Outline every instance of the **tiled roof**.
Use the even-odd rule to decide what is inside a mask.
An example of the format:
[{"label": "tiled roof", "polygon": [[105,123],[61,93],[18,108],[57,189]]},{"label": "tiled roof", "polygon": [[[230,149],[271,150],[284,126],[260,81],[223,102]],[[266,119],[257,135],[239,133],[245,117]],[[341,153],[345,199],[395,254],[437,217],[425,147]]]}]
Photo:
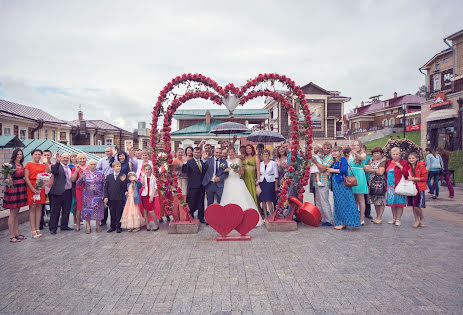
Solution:
[{"label": "tiled roof", "polygon": [[182,136],[203,135],[214,136],[210,132],[213,128],[219,124],[223,123],[223,121],[213,121],[212,120],[210,124],[208,124],[204,121],[195,124],[191,126],[178,130],[171,133],[172,136]]},{"label": "tiled roof", "polygon": [[[180,118],[189,116],[192,117],[205,117],[206,112],[210,112],[211,116],[215,118],[228,118],[230,114],[227,109],[180,109],[175,112],[173,117],[177,119]],[[267,109],[236,109],[232,112],[235,118],[250,117],[268,117],[269,113]]]},{"label": "tiled roof", "polygon": [[[85,120],[87,128],[91,128],[103,130],[114,131],[121,131],[126,133],[130,133],[130,132],[118,127],[111,124],[105,121],[101,120]],[[71,120],[73,121],[68,121],[69,124],[74,127],[79,127],[80,125],[80,121],[78,120]]]},{"label": "tiled roof", "polygon": [[20,104],[15,103],[1,99],[0,100],[0,115],[4,115],[9,117],[27,119],[36,121],[37,120],[43,120],[44,122],[53,123],[64,125],[68,124],[64,121],[59,119],[40,109]]},{"label": "tiled roof", "polygon": [[[425,101],[425,98],[415,95],[408,94],[400,96],[384,101],[380,101],[363,106],[357,108],[357,113],[350,112],[346,118],[350,118],[365,115],[371,114],[379,111],[383,109],[397,107],[403,104],[420,104]],[[388,105],[385,107],[386,101]]]},{"label": "tiled roof", "polygon": [[74,148],[52,140],[32,139],[23,140],[25,147],[23,150],[25,158],[25,163],[26,163],[32,160],[31,154],[32,150],[37,148],[43,151],[49,149],[52,153],[57,152],[61,154],[66,152],[70,154],[73,153],[79,154],[80,153],[86,153],[89,160],[98,160],[102,158],[97,155],[85,152],[76,148]]},{"label": "tiled roof", "polygon": [[83,151],[86,153],[104,153],[106,148],[109,147],[115,147],[115,145],[74,145],[70,147],[72,147]]}]

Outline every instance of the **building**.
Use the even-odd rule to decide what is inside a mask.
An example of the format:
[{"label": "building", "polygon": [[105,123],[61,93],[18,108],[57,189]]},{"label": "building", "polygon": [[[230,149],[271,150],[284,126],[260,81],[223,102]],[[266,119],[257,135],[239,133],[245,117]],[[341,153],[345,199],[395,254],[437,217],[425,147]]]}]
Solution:
[{"label": "building", "polygon": [[40,139],[57,141],[68,146],[71,142],[71,126],[67,122],[57,118],[46,112],[40,109],[4,100],[0,100],[0,135],[9,136],[17,136],[22,141],[30,139]]},{"label": "building", "polygon": [[[229,111],[225,109],[178,109],[173,116],[176,121],[176,131],[171,132],[172,148],[184,148],[197,145],[203,139],[213,146],[217,146],[224,141],[229,141],[232,137],[228,135],[214,135],[209,132],[217,125],[231,120]],[[269,112],[265,109],[235,109],[233,112],[233,122],[240,123],[250,128],[259,126],[263,127],[269,116]]]},{"label": "building", "polygon": [[443,39],[448,48],[436,54],[421,67],[420,72],[426,71],[427,100],[421,104],[421,112],[422,128],[425,132],[421,132],[421,146],[435,148],[442,147],[449,150],[454,150],[463,149],[463,132],[462,127],[463,121],[462,117],[463,107],[463,29]]},{"label": "building", "polygon": [[385,100],[380,100],[378,96],[373,98],[372,103],[366,104],[362,101],[361,104],[346,115],[347,128],[346,135],[356,139],[369,134],[380,130],[384,130],[383,136],[395,132],[401,132],[403,128],[404,109],[405,113],[406,131],[415,131],[421,129],[421,103],[426,99],[417,95],[407,94],[400,96],[395,92],[392,98]]},{"label": "building", "polygon": [[[328,91],[311,82],[301,88],[304,93],[312,115],[313,131],[314,140],[327,140],[344,139],[344,129],[343,125],[344,103],[350,100],[350,97],[341,96],[338,91]],[[265,124],[266,129],[279,132],[286,138],[290,138],[290,119],[285,107],[273,99],[269,99],[266,103],[265,107],[268,111],[270,115]],[[298,113],[300,111],[299,104],[292,103]],[[303,119],[303,115],[300,115],[300,119]]]}]

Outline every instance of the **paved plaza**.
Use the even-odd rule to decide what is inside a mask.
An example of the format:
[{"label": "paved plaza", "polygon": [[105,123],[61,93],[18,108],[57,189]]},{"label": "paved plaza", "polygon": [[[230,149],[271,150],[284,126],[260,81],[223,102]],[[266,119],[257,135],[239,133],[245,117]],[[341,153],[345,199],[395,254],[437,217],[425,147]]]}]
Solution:
[{"label": "paved plaza", "polygon": [[[167,235],[167,225],[161,224],[161,231],[116,234],[75,232],[59,232],[55,237],[46,232],[40,240],[29,239],[19,244],[8,244],[7,231],[1,231],[0,254],[0,313],[49,314],[154,314],[158,313],[227,314],[317,314],[352,313],[358,314],[397,313],[416,314],[461,313],[463,305],[463,229],[462,219],[463,190],[458,188],[455,200],[446,198],[447,191],[443,189],[441,201],[429,201],[426,211],[428,228],[412,229],[413,215],[409,210],[405,212],[401,228],[386,224],[374,225],[368,221],[362,229],[341,231],[326,227],[315,228],[299,224],[297,232],[270,233],[262,226],[250,232],[253,238],[250,242],[215,242],[216,233],[212,228],[203,226],[196,235]],[[449,213],[438,220],[434,211]],[[390,208],[386,208],[385,222],[391,217]],[[21,231],[28,231],[28,224],[22,224]],[[442,209],[442,204],[449,204],[449,209]]]}]

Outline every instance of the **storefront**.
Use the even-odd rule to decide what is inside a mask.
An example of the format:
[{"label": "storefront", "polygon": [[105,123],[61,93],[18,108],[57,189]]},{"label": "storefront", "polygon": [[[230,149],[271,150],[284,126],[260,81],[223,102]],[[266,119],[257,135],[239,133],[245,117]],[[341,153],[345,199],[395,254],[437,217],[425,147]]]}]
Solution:
[{"label": "storefront", "polygon": [[438,94],[435,99],[422,103],[421,118],[422,125],[421,144],[423,148],[428,147],[436,149],[439,148],[444,148],[451,151],[461,149],[461,126],[462,122],[459,116],[459,112],[463,98],[463,92],[448,94],[449,95]]}]

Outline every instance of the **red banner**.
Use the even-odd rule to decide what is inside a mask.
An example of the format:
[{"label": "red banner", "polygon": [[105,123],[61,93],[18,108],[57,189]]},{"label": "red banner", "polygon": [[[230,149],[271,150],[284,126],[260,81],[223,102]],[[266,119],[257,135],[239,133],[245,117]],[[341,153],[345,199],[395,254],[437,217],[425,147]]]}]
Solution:
[{"label": "red banner", "polygon": [[417,124],[419,125],[414,125],[406,126],[406,131],[416,131],[421,130],[421,124]]}]

